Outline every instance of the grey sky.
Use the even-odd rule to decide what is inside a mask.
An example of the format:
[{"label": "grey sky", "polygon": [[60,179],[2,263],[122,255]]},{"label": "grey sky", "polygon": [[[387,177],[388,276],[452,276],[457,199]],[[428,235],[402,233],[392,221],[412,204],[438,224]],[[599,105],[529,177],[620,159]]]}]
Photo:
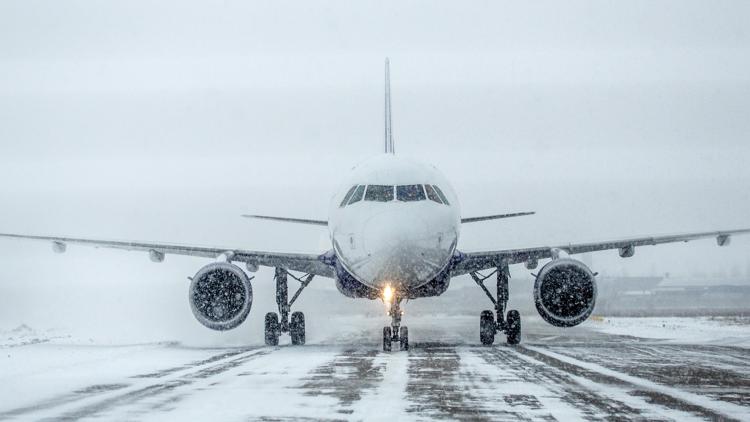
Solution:
[{"label": "grey sky", "polygon": [[[686,176],[694,174],[694,164],[686,172],[681,159],[692,163],[708,152],[723,164],[705,172],[749,176],[737,157],[747,156],[750,33],[746,24],[750,7],[746,2],[630,2],[626,5],[607,2],[555,2],[520,5],[497,2],[451,3],[250,2],[194,3],[6,2],[0,6],[0,144],[5,171],[17,175],[23,167],[93,159],[122,171],[144,162],[150,172],[175,174],[162,158],[193,160],[229,155],[241,162],[282,153],[305,157],[323,150],[330,166],[342,166],[380,150],[383,59],[388,54],[393,60],[395,124],[398,150],[406,154],[425,154],[438,165],[459,153],[473,158],[477,150],[496,151],[511,161],[519,149],[523,158],[560,149],[595,154],[588,164],[608,163],[609,158],[646,150],[660,168],[666,159]],[[59,171],[54,179],[77,187],[81,182],[75,173]],[[189,185],[196,181],[188,173],[180,176]],[[480,180],[492,175],[474,169]],[[681,160],[671,160],[678,149]]]},{"label": "grey sky", "polygon": [[[391,57],[396,151],[437,164],[456,185],[466,216],[536,209],[538,216],[465,227],[460,246],[466,249],[515,247],[646,234],[750,226],[750,3],[742,1],[515,2],[182,2],[2,1],[0,6],[0,231],[157,240],[277,250],[318,251],[325,247],[325,233],[317,228],[245,221],[236,216],[245,211],[324,219],[328,200],[343,173],[357,162],[382,150],[383,57]],[[51,258],[46,247],[2,241],[0,252],[8,263],[6,277],[27,284],[35,278],[23,269],[48,259],[45,275],[64,278],[96,258],[100,267],[122,265],[130,269],[112,278],[113,282],[174,280],[196,271],[204,261],[175,259],[155,268],[144,257],[122,258],[98,250]],[[718,274],[746,266],[749,241],[737,238],[732,247],[721,251],[710,242],[639,250],[631,260],[619,260],[614,252],[595,255],[594,270],[613,273]]]}]

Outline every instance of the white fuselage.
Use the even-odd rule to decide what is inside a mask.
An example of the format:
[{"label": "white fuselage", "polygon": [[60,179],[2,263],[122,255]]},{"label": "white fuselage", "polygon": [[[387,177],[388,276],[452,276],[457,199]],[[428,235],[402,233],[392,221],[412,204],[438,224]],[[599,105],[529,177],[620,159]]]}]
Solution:
[{"label": "white fuselage", "polygon": [[329,231],[334,250],[339,261],[346,271],[363,284],[371,288],[380,289],[390,286],[396,290],[416,288],[432,280],[447,267],[455,250],[459,235],[460,223],[460,207],[455,193],[445,177],[433,166],[390,154],[385,154],[366,161],[355,167],[340,191],[333,197],[329,218]]}]

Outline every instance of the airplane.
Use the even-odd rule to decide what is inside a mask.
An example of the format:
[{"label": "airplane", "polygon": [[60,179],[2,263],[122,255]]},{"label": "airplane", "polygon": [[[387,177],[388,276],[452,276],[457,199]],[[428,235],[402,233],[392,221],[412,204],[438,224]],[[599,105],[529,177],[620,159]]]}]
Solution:
[{"label": "airplane", "polygon": [[[540,260],[551,259],[536,273],[533,293],[536,309],[545,322],[558,327],[573,327],[585,321],[593,311],[596,300],[596,273],[571,255],[617,249],[620,257],[632,257],[637,247],[714,237],[719,246],[729,245],[731,235],[749,233],[750,229],[712,231],[672,235],[618,239],[601,242],[470,252],[457,249],[462,224],[533,215],[534,211],[471,217],[461,217],[458,196],[446,178],[434,166],[396,155],[392,130],[389,60],[385,61],[385,114],[384,153],[367,160],[354,167],[331,202],[327,221],[250,214],[244,217],[328,227],[332,248],[320,254],[279,253],[247,250],[228,247],[206,247],[153,242],[124,241],[1,233],[0,237],[50,241],[55,252],[64,253],[68,244],[75,244],[147,252],[153,262],[162,262],[167,254],[195,256],[215,260],[200,269],[190,280],[189,297],[192,312],[200,324],[214,330],[230,330],[244,322],[252,306],[253,294],[250,275],[263,266],[275,268],[277,311],[265,314],[264,329],[265,343],[270,346],[278,345],[281,334],[289,334],[293,345],[305,344],[305,315],[291,310],[295,301],[315,276],[333,279],[338,290],[346,297],[385,301],[391,323],[383,328],[382,350],[391,352],[394,343],[402,350],[409,350],[408,328],[402,325],[402,300],[439,296],[448,289],[452,277],[469,274],[493,304],[493,309],[480,312],[480,343],[492,346],[498,333],[504,333],[508,344],[518,344],[521,340],[521,319],[518,310],[508,310],[510,265],[523,264],[530,270],[537,268]],[[298,290],[289,298],[289,276],[300,283]],[[493,276],[497,279],[494,296],[484,282]],[[244,270],[235,263],[244,263]]]}]

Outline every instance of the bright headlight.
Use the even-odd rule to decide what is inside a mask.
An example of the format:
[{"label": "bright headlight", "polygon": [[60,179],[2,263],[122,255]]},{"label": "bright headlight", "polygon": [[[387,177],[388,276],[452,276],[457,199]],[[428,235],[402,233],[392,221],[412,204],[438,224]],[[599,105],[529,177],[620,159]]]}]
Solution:
[{"label": "bright headlight", "polygon": [[384,302],[390,303],[393,297],[393,290],[390,285],[386,285],[384,289],[382,294]]}]

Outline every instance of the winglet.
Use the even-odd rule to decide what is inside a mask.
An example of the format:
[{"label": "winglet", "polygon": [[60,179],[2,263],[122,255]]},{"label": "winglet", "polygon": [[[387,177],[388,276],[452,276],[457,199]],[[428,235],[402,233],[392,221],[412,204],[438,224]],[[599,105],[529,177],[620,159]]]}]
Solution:
[{"label": "winglet", "polygon": [[390,80],[389,60],[387,57],[385,60],[385,135],[384,139],[385,145],[385,153],[395,154],[392,130],[391,109]]}]

